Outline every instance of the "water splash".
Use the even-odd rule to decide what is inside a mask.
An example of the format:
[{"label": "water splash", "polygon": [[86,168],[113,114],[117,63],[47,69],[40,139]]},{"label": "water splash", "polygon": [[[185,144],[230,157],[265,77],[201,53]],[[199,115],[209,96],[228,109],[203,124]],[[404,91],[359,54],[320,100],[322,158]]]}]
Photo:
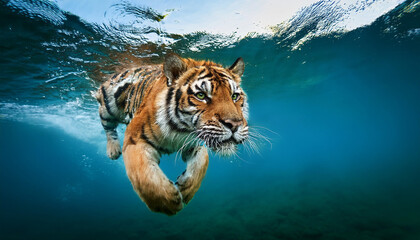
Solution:
[{"label": "water splash", "polygon": [[64,14],[57,6],[57,5],[52,2],[43,0],[27,0],[23,1],[17,0],[11,0],[9,1],[5,1],[6,5],[13,11],[20,14],[24,15],[30,18],[35,20],[40,19],[44,21],[49,22],[55,25],[61,25],[66,20],[66,16]]},{"label": "water splash", "polygon": [[384,0],[372,1],[360,0],[338,1],[320,1],[313,4],[300,10],[297,14],[287,21],[272,28],[276,36],[281,39],[279,43],[294,50],[298,49],[304,43],[314,38],[334,34],[338,35],[370,24],[380,16],[391,10],[404,1],[402,0],[396,0],[388,1]]}]

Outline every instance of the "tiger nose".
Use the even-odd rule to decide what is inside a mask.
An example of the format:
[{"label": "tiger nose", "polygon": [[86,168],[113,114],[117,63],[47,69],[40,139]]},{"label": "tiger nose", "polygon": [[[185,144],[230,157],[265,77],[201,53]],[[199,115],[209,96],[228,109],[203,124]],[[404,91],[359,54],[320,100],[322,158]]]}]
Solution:
[{"label": "tiger nose", "polygon": [[240,126],[241,126],[243,122],[242,120],[232,119],[226,119],[222,120],[221,118],[220,122],[229,129],[233,132],[236,132],[239,127]]}]

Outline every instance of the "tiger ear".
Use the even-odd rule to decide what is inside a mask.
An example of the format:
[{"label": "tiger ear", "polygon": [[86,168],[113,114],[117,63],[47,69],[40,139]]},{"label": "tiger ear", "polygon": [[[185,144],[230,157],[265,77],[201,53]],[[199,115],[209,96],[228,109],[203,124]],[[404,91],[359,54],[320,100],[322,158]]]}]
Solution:
[{"label": "tiger ear", "polygon": [[173,54],[168,54],[165,59],[165,61],[163,65],[164,71],[164,73],[167,78],[167,85],[170,86],[174,83],[173,82],[187,70],[187,66],[185,62],[182,59],[182,58],[177,55],[172,53]]},{"label": "tiger ear", "polygon": [[242,74],[243,76],[244,70],[245,65],[243,60],[240,56],[232,65],[229,69],[230,70],[235,74],[239,75],[241,78]]}]

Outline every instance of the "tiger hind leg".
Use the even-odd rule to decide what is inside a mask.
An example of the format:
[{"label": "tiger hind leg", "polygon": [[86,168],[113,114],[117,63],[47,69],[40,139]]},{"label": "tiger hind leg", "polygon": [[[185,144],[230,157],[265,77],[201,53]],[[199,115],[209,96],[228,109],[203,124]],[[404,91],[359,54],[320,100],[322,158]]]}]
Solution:
[{"label": "tiger hind leg", "polygon": [[107,139],[107,156],[111,159],[113,160],[118,159],[122,152],[116,129],[119,123],[116,119],[112,118],[105,108],[101,107],[99,109],[99,113],[101,120],[102,125],[105,131]]}]

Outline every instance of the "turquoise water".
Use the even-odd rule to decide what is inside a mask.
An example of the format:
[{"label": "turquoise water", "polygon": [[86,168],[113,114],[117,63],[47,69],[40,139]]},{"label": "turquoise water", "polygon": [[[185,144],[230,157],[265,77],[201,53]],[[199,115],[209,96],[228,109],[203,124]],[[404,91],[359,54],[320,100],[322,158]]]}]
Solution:
[{"label": "turquoise water", "polygon": [[[250,34],[245,37],[205,33],[179,34],[167,33],[158,23],[160,13],[145,7],[136,8],[150,11],[136,11],[134,17],[152,22],[151,26],[136,29],[125,26],[94,24],[61,9],[54,2],[38,1],[0,1],[0,70],[0,148],[2,153],[0,164],[0,239],[302,239],[420,239],[420,192],[418,186],[420,179],[420,81],[418,69],[420,61],[420,13],[418,1],[405,1],[370,24],[348,31],[329,31],[305,41],[305,36],[320,29],[321,22],[337,15],[329,1],[321,1],[298,12],[288,25],[278,24],[270,35]],[[126,176],[122,159],[111,161],[105,155],[106,141],[97,114],[97,105],[91,94],[109,73],[140,58],[159,63],[167,51],[174,51],[185,57],[209,59],[229,66],[240,55],[247,63],[242,85],[249,95],[250,124],[271,140],[271,144],[261,140],[259,153],[250,153],[241,148],[239,157],[226,159],[211,155],[208,171],[201,188],[187,207],[174,217],[150,212],[135,194]],[[160,163],[169,178],[175,179],[184,169],[184,164],[172,154]],[[151,33],[159,37],[156,42],[143,37]],[[121,4],[121,11],[128,11],[127,5]]]}]

